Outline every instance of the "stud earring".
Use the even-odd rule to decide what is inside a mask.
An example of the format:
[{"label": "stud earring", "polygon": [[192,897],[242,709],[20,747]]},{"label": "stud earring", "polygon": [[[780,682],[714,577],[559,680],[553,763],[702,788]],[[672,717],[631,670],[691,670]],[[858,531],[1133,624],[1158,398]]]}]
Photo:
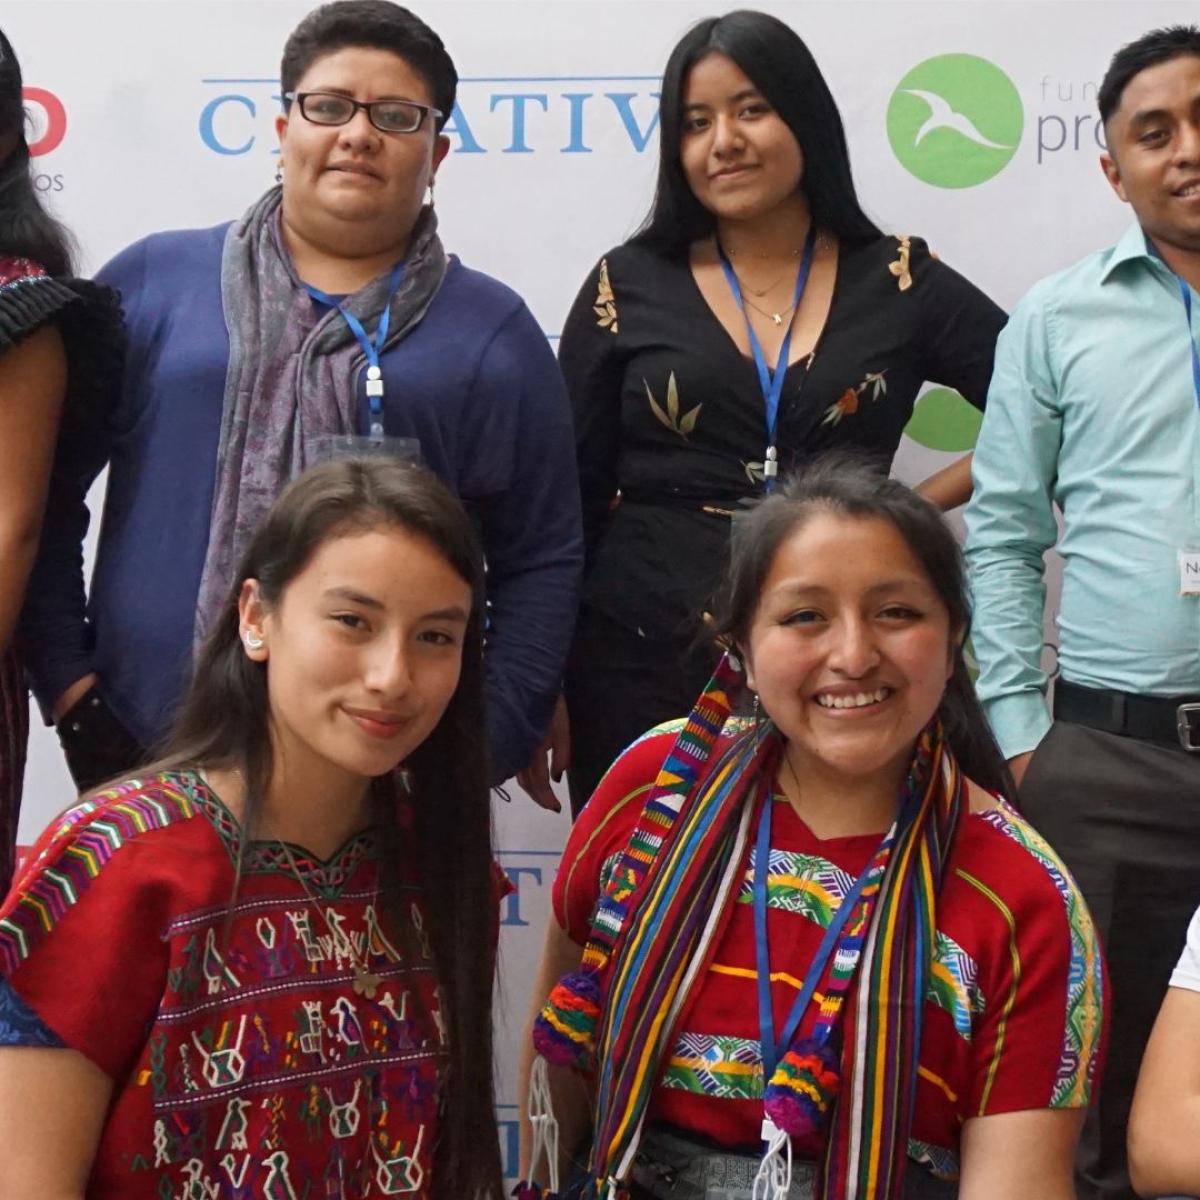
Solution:
[{"label": "stud earring", "polygon": [[260,636],[248,629],[243,634],[243,640],[247,650],[254,651],[261,650],[265,644],[264,640]]}]

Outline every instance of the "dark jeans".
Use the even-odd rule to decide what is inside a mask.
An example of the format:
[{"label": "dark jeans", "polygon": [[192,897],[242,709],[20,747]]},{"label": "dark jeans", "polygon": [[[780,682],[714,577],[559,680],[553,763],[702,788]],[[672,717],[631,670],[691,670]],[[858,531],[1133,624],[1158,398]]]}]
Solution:
[{"label": "dark jeans", "polygon": [[1189,920],[1200,903],[1200,757],[1173,746],[1103,732],[1058,720],[1036,751],[1019,790],[1022,811],[1065,861],[1085,897],[1105,949],[1111,995],[1107,1062],[1096,1102],[1088,1115],[1077,1164],[1077,1193],[1081,1200],[1135,1200],[1126,1168],[1126,1131],[1134,1087],[1143,1052],[1173,969],[1183,949]]},{"label": "dark jeans", "polygon": [[718,661],[716,652],[696,643],[691,636],[669,637],[657,632],[640,633],[592,609],[584,608],[580,618],[565,681],[565,694],[571,727],[572,759],[568,777],[572,812],[578,814],[613,761],[643,733],[664,721],[688,716]]},{"label": "dark jeans", "polygon": [[73,780],[81,793],[91,790],[100,784],[130,773],[147,761],[147,753],[121,723],[102,697],[97,687],[92,687],[55,724]]}]

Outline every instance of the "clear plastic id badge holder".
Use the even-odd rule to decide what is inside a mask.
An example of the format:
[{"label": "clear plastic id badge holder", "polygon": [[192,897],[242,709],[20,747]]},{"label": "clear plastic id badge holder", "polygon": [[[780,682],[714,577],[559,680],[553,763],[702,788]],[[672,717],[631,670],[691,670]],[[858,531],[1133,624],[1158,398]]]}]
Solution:
[{"label": "clear plastic id badge holder", "polygon": [[1200,549],[1189,549],[1178,550],[1179,582],[1179,591],[1181,596],[1200,596]]},{"label": "clear plastic id badge holder", "polygon": [[422,461],[420,440],[414,438],[386,437],[381,433],[366,436],[339,434],[318,435],[309,441],[312,462],[321,462],[354,457],[383,457],[419,465]]}]

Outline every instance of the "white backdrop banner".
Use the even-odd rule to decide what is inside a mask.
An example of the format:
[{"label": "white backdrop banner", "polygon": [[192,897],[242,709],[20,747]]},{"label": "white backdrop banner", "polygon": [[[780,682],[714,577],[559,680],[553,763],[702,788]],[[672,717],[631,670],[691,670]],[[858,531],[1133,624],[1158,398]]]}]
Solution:
[{"label": "white backdrop banner", "polygon": [[[1198,19],[1194,4],[972,0],[810,0],[759,5],[791,23],[810,44],[842,108],[860,195],[881,228],[924,236],[941,256],[1008,308],[1039,278],[1118,238],[1131,218],[1102,180],[1096,161],[1104,140],[1095,105],[1097,84],[1113,51],[1152,27]],[[669,51],[689,24],[720,9],[690,0],[417,0],[415,7],[443,36],[461,75],[457,106],[447,126],[453,150],[439,174],[438,205],[446,247],[521,292],[552,341],[590,265],[635,228],[650,203],[655,168],[659,79]],[[311,6],[306,3],[199,0],[5,0],[2,22],[23,63],[38,187],[78,237],[84,271],[94,270],[125,245],[155,230],[215,224],[240,214],[274,178],[279,57],[287,34]],[[516,1171],[516,1049],[568,819],[543,813],[514,788],[514,800],[495,807],[501,862],[519,889],[505,904],[498,1025],[499,1115],[508,1171]],[[896,464],[899,476],[914,481],[972,445],[978,420],[955,395],[933,388],[922,398]],[[70,782],[50,730],[35,728],[20,837],[28,843],[71,798]]]}]

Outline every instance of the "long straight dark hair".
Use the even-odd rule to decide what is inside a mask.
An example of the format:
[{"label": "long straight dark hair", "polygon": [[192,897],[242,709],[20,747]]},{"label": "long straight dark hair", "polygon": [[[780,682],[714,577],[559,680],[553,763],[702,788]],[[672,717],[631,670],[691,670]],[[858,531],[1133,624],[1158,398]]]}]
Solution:
[{"label": "long straight dark hair", "polygon": [[[380,843],[380,893],[391,930],[409,952],[413,941],[401,887],[406,875],[419,880],[431,927],[431,943],[447,1021],[450,1060],[442,1091],[432,1193],[439,1200],[501,1200],[502,1174],[494,1105],[492,1026],[495,912],[490,806],[485,750],[482,652],[483,560],[469,520],[458,501],[430,472],[409,465],[372,458],[339,460],[312,469],[287,487],[263,521],[244,556],[220,618],[199,652],[192,684],[162,758],[146,772],[196,766],[238,768],[244,772],[246,794],[238,868],[258,823],[274,767],[266,664],[251,661],[241,644],[238,599],[245,579],[256,579],[267,608],[277,607],[289,585],[324,543],[341,536],[392,526],[428,540],[472,589],[473,605],[465,636],[460,681],[437,727],[405,763],[406,787],[397,772],[372,780],[371,796]],[[401,828],[402,813],[411,813],[412,828]]]},{"label": "long straight dark hair", "polygon": [[742,10],[703,20],[690,29],[673,49],[664,72],[660,105],[659,162],[655,197],[648,216],[632,239],[668,255],[681,253],[692,243],[715,232],[715,216],[697,200],[684,175],[681,159],[684,90],[690,70],[708,54],[719,53],[734,61],[791,130],[804,155],[804,171],[800,186],[815,224],[834,233],[843,241],[867,241],[883,235],[860,206],[853,182],[847,143],[838,107],[817,64],[803,40],[786,23],[764,12]]},{"label": "long straight dark hair", "polygon": [[11,141],[13,147],[0,161],[0,256],[24,257],[36,261],[51,275],[62,276],[72,274],[72,254],[70,237],[63,226],[49,214],[36,192],[25,130],[27,118],[24,106],[22,73],[12,45],[0,30],[0,150]]},{"label": "long straight dark hair", "polygon": [[814,458],[745,516],[734,519],[730,563],[716,606],[713,632],[722,643],[745,646],[764,585],[780,546],[818,512],[886,521],[900,534],[924,570],[949,614],[951,628],[958,636],[952,648],[952,670],[938,712],[948,743],[965,775],[988,790],[1015,801],[1016,791],[1012,776],[985,717],[968,670],[963,647],[970,631],[972,614],[962,552],[939,510],[903,484],[889,477],[874,460],[846,451],[834,451]]}]

